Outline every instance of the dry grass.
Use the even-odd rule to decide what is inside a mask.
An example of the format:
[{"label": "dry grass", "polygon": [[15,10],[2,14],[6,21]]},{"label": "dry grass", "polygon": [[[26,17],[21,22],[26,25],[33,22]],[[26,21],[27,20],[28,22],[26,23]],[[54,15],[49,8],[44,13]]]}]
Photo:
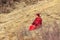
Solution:
[{"label": "dry grass", "polygon": [[[50,24],[48,24],[45,26],[43,24],[42,28],[37,29],[32,31],[27,31],[27,29],[26,28],[23,28],[22,30],[20,30],[21,32],[18,32],[18,34],[19,36],[18,36],[18,40],[60,40],[59,38],[60,37],[59,35],[60,35],[60,33],[59,33],[59,28],[60,26],[58,26],[58,24],[56,23],[56,21],[54,21],[54,24],[53,24],[54,26],[51,26]],[[47,29],[47,30],[44,30],[44,29]],[[45,28],[43,29],[43,28]]]},{"label": "dry grass", "polygon": [[[59,17],[60,9],[59,8],[60,8],[60,4],[56,2],[56,0],[55,0],[55,2],[51,2],[51,4],[48,3],[48,6],[46,2],[46,5],[42,3],[42,5],[39,5],[39,2],[38,5],[36,4],[36,5],[31,5],[31,6],[28,6],[23,9],[22,7],[20,11],[20,8],[17,8],[17,10],[15,10],[9,14],[2,14],[2,15],[0,15],[1,20],[0,20],[0,29],[1,31],[0,31],[0,40],[60,40],[60,33],[59,32],[60,32],[60,27],[59,26],[60,26],[60,16]],[[31,23],[34,20],[36,12],[40,12],[41,13],[41,16],[43,20],[43,25],[42,25],[42,28],[37,29],[33,31],[28,31],[28,28]],[[21,5],[19,4],[19,6],[18,7],[20,7]],[[50,5],[53,4],[53,6]],[[40,10],[42,10],[42,12]],[[42,5],[44,5],[42,6]],[[25,11],[23,12],[23,11]],[[56,3],[56,4],[55,3]],[[39,5],[39,6],[38,5]],[[47,5],[47,6],[46,5]],[[30,7],[30,8],[29,7]],[[19,9],[19,10],[18,9]],[[18,10],[18,11],[17,11]]]}]

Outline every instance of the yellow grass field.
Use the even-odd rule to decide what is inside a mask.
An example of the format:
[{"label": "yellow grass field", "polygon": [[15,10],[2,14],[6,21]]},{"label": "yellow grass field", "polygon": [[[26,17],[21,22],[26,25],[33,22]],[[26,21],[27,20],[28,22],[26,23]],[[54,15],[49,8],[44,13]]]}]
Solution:
[{"label": "yellow grass field", "polygon": [[[22,3],[18,3],[16,6],[16,9],[7,14],[0,14],[0,40],[60,40],[60,0],[44,1],[44,0],[43,1],[39,1],[39,2],[33,5],[26,5],[23,1]],[[31,24],[35,18],[35,14],[37,13],[40,13],[43,21],[42,28],[37,29],[33,31],[28,31],[29,25],[31,25]],[[27,7],[24,7],[25,6]]]}]

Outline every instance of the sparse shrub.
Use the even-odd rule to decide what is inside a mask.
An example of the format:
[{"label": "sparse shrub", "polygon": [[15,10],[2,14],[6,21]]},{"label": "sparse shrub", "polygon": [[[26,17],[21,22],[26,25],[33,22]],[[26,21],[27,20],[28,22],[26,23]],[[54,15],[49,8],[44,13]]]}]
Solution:
[{"label": "sparse shrub", "polygon": [[15,4],[16,2],[20,3],[21,2],[25,2],[26,5],[30,5],[35,4],[39,1],[41,0],[0,0],[0,13],[8,13],[14,9],[15,8]]}]

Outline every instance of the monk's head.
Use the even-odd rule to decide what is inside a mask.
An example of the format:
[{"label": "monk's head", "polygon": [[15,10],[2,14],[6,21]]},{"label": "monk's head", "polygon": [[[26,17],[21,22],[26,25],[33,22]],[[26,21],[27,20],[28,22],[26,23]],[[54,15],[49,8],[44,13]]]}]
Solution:
[{"label": "monk's head", "polygon": [[35,14],[39,17],[40,17],[40,13]]}]

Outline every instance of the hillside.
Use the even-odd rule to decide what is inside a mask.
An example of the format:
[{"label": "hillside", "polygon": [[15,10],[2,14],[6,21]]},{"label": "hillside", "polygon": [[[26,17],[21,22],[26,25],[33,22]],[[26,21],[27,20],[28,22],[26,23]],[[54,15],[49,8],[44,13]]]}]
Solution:
[{"label": "hillside", "polygon": [[[6,14],[5,12],[5,14],[3,13],[0,14],[0,40],[60,40],[60,13],[59,15],[60,11],[60,1],[59,0],[55,0],[49,1],[44,0],[42,1],[37,2],[39,3],[26,5],[25,2],[17,3],[18,4],[14,6],[16,6],[16,9],[15,9],[9,13]],[[29,24],[30,26],[33,21],[35,17],[36,12],[37,13],[41,13],[41,16],[43,20],[43,23],[42,28],[37,29],[33,31],[28,31],[29,26]]]}]

